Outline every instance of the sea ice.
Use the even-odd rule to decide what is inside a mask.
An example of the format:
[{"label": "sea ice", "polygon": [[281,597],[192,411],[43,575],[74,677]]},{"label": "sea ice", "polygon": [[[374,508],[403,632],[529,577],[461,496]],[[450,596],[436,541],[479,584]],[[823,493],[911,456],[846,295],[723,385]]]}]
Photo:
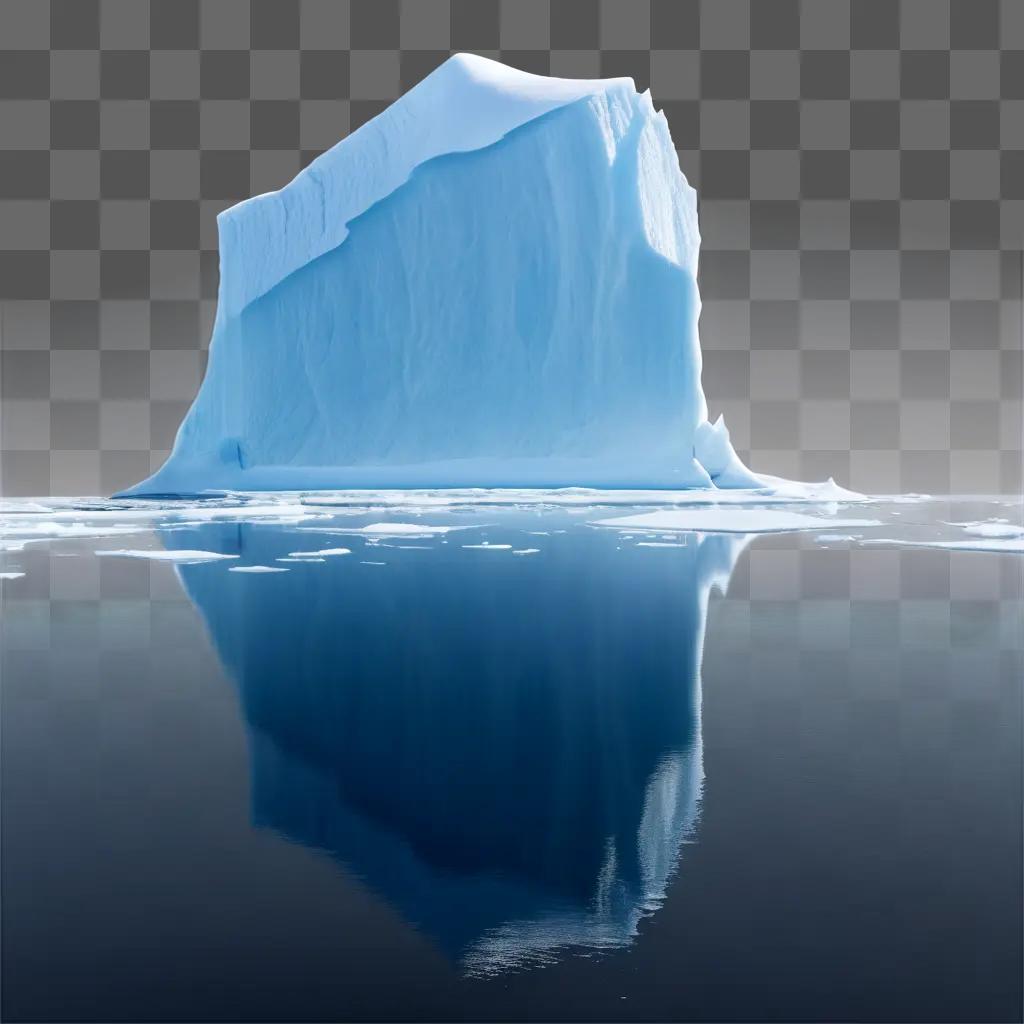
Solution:
[{"label": "sea ice", "polygon": [[962,540],[912,540],[888,538],[880,538],[860,541],[865,544],[912,546],[964,551],[1004,553],[1024,553],[1024,535],[1016,538],[974,538]]},{"label": "sea ice", "polygon": [[289,552],[289,558],[296,559],[317,559],[321,560],[326,557],[335,556],[339,556],[351,554],[351,550],[346,548],[331,548],[311,551],[297,551]]},{"label": "sea ice", "polygon": [[196,563],[238,558],[238,554],[227,554],[209,551],[197,550],[140,550],[122,549],[120,550],[99,550],[94,553],[98,556],[109,556],[189,563]]},{"label": "sea ice", "polygon": [[76,522],[54,522],[48,517],[33,516],[31,520],[0,523],[0,550],[20,550],[24,544],[58,539],[94,539],[141,533],[147,531],[148,527],[115,524],[107,525]]},{"label": "sea ice", "polygon": [[1004,520],[988,520],[975,522],[951,524],[962,528],[965,533],[991,539],[1008,539],[1024,537],[1024,526],[1017,525],[1009,523]]},{"label": "sea ice", "polygon": [[479,56],[458,53],[384,111],[311,163],[281,190],[247,200],[220,214],[220,292],[206,377],[163,468],[125,495],[182,495],[212,490],[452,487],[755,488],[768,495],[781,483],[749,472],[737,458],[722,420],[709,423],[701,382],[696,273],[699,244],[696,195],[681,172],[666,119],[630,79],[568,80],[527,74]]},{"label": "sea ice", "polygon": [[[373,523],[362,527],[326,526],[314,527],[298,527],[298,531],[317,533],[323,535],[350,537],[365,537],[367,544],[378,545],[390,540],[419,540],[443,537],[451,532],[478,529],[489,525],[485,523],[466,525],[434,525],[403,523]],[[448,542],[442,539],[442,543]]]},{"label": "sea ice", "polygon": [[229,572],[253,574],[276,573],[288,572],[289,570],[285,568],[260,565],[253,565],[249,566],[233,566],[229,568]]},{"label": "sea ice", "polygon": [[666,509],[634,515],[595,521],[592,525],[658,533],[668,530],[714,533],[753,533],[782,532],[830,528],[855,528],[881,525],[878,520],[844,519],[834,517],[816,516],[782,510],[723,508],[695,509]]}]

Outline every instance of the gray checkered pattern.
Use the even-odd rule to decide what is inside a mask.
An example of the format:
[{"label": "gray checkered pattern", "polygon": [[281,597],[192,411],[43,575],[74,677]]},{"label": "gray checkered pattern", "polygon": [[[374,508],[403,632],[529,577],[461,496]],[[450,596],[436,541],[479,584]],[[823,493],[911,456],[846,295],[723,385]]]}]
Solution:
[{"label": "gray checkered pattern", "polygon": [[0,12],[0,330],[3,353],[3,490],[5,494],[106,493],[138,480],[162,462],[204,371],[217,285],[216,213],[243,197],[279,187],[326,147],[374,115],[456,50],[476,51],[534,72],[566,76],[631,76],[665,108],[686,174],[701,193],[704,378],[712,412],[724,412],[741,453],[757,469],[805,478],[829,476],[868,491],[1019,492],[1021,488],[1021,251],[1024,222],[1024,3],[1013,0],[313,0],[4,0]]}]

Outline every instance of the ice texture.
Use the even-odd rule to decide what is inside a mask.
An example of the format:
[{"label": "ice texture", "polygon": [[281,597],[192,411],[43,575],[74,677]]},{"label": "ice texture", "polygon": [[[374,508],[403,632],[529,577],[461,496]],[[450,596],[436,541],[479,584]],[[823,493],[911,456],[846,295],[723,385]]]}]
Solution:
[{"label": "ice texture", "polygon": [[450,487],[773,488],[736,458],[722,420],[709,424],[701,380],[696,273],[699,247],[696,195],[681,172],[665,118],[628,78],[583,81],[533,76],[479,56],[456,54],[387,109],[317,159],[281,190],[248,200],[219,214],[221,281],[208,372],[163,468],[125,493],[179,495],[214,490]]}]

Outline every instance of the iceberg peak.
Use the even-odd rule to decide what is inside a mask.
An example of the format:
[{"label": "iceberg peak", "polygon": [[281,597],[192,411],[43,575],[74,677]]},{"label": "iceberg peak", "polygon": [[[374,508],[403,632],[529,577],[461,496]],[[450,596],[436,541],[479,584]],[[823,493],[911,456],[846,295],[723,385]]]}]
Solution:
[{"label": "iceberg peak", "polygon": [[315,160],[282,189],[246,200],[219,215],[221,282],[207,375],[163,469],[125,494],[190,493],[213,489],[256,490],[412,487],[761,487],[734,454],[724,424],[709,425],[700,379],[697,204],[681,171],[665,117],[630,79],[570,80],[529,74],[473,54],[456,54],[393,104]]}]

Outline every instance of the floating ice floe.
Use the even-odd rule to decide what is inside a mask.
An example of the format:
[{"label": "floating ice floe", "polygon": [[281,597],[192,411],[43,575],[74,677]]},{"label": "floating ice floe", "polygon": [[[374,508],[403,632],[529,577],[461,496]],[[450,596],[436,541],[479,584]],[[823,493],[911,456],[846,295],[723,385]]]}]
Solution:
[{"label": "floating ice floe", "polygon": [[1004,519],[1000,520],[992,520],[948,524],[962,528],[965,533],[975,536],[993,539],[1002,539],[1024,537],[1024,526],[1010,523]]},{"label": "floating ice floe", "polygon": [[206,562],[230,559],[237,559],[240,555],[198,550],[140,550],[122,549],[120,550],[99,550],[94,553],[102,557],[121,557],[173,562],[192,563]]},{"label": "floating ice floe", "polygon": [[358,527],[325,526],[321,527],[298,527],[299,531],[341,536],[362,536],[374,541],[393,539],[419,539],[442,536],[454,531],[475,528],[486,524],[475,524],[471,526],[435,525],[408,523],[385,523],[381,522]]},{"label": "floating ice floe", "polygon": [[595,521],[592,525],[650,532],[678,531],[712,533],[754,533],[783,532],[832,528],[860,528],[880,525],[879,520],[826,517],[775,509],[704,508],[698,509],[665,509],[644,513]]},{"label": "floating ice floe", "polygon": [[962,551],[1005,553],[1024,553],[1024,536],[1016,538],[988,539],[982,537],[962,540],[914,540],[887,538],[875,538],[860,541],[861,544],[920,547]]},{"label": "floating ice floe", "polygon": [[254,565],[250,566],[233,566],[228,569],[229,572],[253,574],[278,573],[288,572],[289,570],[285,568],[260,565]]},{"label": "floating ice floe", "polygon": [[25,572],[15,571],[10,571],[8,572],[0,572],[0,580],[13,580],[25,577]]},{"label": "floating ice floe", "polygon": [[0,499],[0,515],[18,515],[48,513],[51,510],[46,506],[42,504],[34,502],[22,502],[11,500]]},{"label": "floating ice floe", "polygon": [[18,550],[14,545],[61,539],[93,539],[143,533],[148,531],[148,527],[136,525],[108,524],[109,525],[72,522],[51,521],[48,516],[44,521],[38,518],[28,521],[0,521],[0,545],[7,550]]},{"label": "floating ice floe", "polygon": [[521,556],[532,555],[538,553],[540,549],[532,548],[526,548],[524,549],[514,549],[512,552],[513,555]]},{"label": "floating ice floe", "polygon": [[308,559],[322,559],[327,557],[342,556],[351,554],[351,550],[347,548],[340,548],[331,548],[309,551],[297,551],[289,552],[288,558],[301,560]]},{"label": "floating ice floe", "polygon": [[497,550],[501,551],[508,550],[512,550],[512,544],[493,544],[484,542],[479,544],[465,544],[461,546],[465,549],[490,550]]}]

